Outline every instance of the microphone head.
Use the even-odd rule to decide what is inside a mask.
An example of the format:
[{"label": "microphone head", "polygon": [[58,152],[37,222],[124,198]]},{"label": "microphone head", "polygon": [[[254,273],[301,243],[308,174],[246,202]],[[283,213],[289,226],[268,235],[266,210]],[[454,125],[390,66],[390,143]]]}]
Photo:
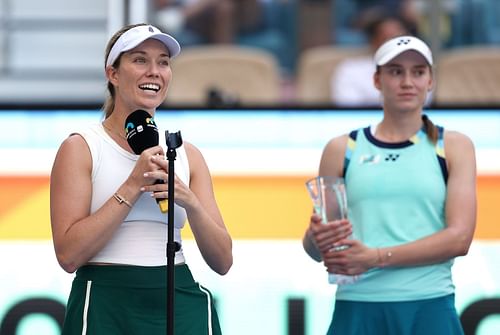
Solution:
[{"label": "microphone head", "polygon": [[127,142],[136,154],[141,154],[146,149],[155,146],[159,144],[159,135],[157,127],[153,117],[146,111],[142,110],[136,110],[127,117],[125,123],[125,130]]}]

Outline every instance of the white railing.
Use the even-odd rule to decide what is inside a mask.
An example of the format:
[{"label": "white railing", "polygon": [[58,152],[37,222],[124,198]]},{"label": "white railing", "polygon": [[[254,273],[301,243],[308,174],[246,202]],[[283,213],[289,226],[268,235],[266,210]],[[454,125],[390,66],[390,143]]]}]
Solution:
[{"label": "white railing", "polygon": [[104,98],[105,84],[103,70],[104,49],[108,39],[117,30],[126,23],[147,20],[148,0],[43,0],[0,0],[0,104],[33,103],[100,103]]}]

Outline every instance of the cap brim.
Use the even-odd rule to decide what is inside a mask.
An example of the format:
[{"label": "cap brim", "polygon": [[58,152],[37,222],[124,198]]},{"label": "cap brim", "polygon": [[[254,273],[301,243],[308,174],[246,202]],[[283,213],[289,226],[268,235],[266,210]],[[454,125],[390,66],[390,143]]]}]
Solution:
[{"label": "cap brim", "polygon": [[384,55],[377,63],[377,65],[381,66],[385,65],[391,61],[393,59],[399,55],[409,50],[413,50],[417,51],[417,50],[410,48],[406,48],[408,49],[400,49],[394,50]]},{"label": "cap brim", "polygon": [[180,52],[181,48],[177,40],[168,34],[162,32],[158,29],[152,26],[140,25],[128,30],[120,36],[111,49],[106,60],[106,67],[112,65],[120,55],[122,53],[133,49],[148,39],[155,39],[163,43],[168,51],[171,58],[176,57]]},{"label": "cap brim", "polygon": [[394,50],[390,52],[385,55],[378,61],[377,65],[381,66],[385,65],[395,58],[401,54],[402,54],[407,51],[414,51],[421,55],[426,61],[429,65],[432,65],[432,61],[420,50],[416,48],[413,48],[409,47],[409,48]]},{"label": "cap brim", "polygon": [[403,53],[407,51],[413,50],[423,56],[427,63],[432,66],[433,62],[431,50],[429,48],[423,41],[415,37],[411,36],[400,36],[387,41],[380,46],[375,53],[374,58],[376,65],[381,66],[385,65],[393,59]]},{"label": "cap brim", "polygon": [[153,34],[148,36],[143,39],[140,39],[131,44],[126,48],[121,51],[123,52],[128,51],[136,47],[148,39],[154,39],[158,40],[164,44],[168,50],[170,58],[176,57],[180,52],[181,48],[179,42],[171,36],[167,34],[163,33],[159,33],[157,34]]}]

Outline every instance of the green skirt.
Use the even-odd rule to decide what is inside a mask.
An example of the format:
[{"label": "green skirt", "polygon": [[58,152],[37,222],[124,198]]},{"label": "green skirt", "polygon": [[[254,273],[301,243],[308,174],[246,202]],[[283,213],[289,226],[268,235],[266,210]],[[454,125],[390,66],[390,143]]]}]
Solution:
[{"label": "green skirt", "polygon": [[[167,299],[166,266],[151,267],[114,265],[110,266],[97,266],[93,265],[80,268],[76,274],[68,301],[62,335],[80,335],[84,334],[99,335],[143,335],[166,335],[166,303]],[[174,326],[174,333],[181,335],[217,335],[222,334],[211,294],[207,289],[195,282],[187,265],[179,265],[175,267]]]}]

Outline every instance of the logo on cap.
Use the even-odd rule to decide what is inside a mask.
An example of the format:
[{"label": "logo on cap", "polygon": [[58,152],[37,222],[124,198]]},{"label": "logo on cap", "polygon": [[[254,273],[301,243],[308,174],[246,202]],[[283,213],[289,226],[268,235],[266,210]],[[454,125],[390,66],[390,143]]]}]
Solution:
[{"label": "logo on cap", "polygon": [[154,31],[152,27],[150,25],[149,27],[149,32],[153,33]]},{"label": "logo on cap", "polygon": [[401,44],[405,44],[405,45],[409,44],[411,40],[409,39],[400,39],[397,44],[399,47]]}]

